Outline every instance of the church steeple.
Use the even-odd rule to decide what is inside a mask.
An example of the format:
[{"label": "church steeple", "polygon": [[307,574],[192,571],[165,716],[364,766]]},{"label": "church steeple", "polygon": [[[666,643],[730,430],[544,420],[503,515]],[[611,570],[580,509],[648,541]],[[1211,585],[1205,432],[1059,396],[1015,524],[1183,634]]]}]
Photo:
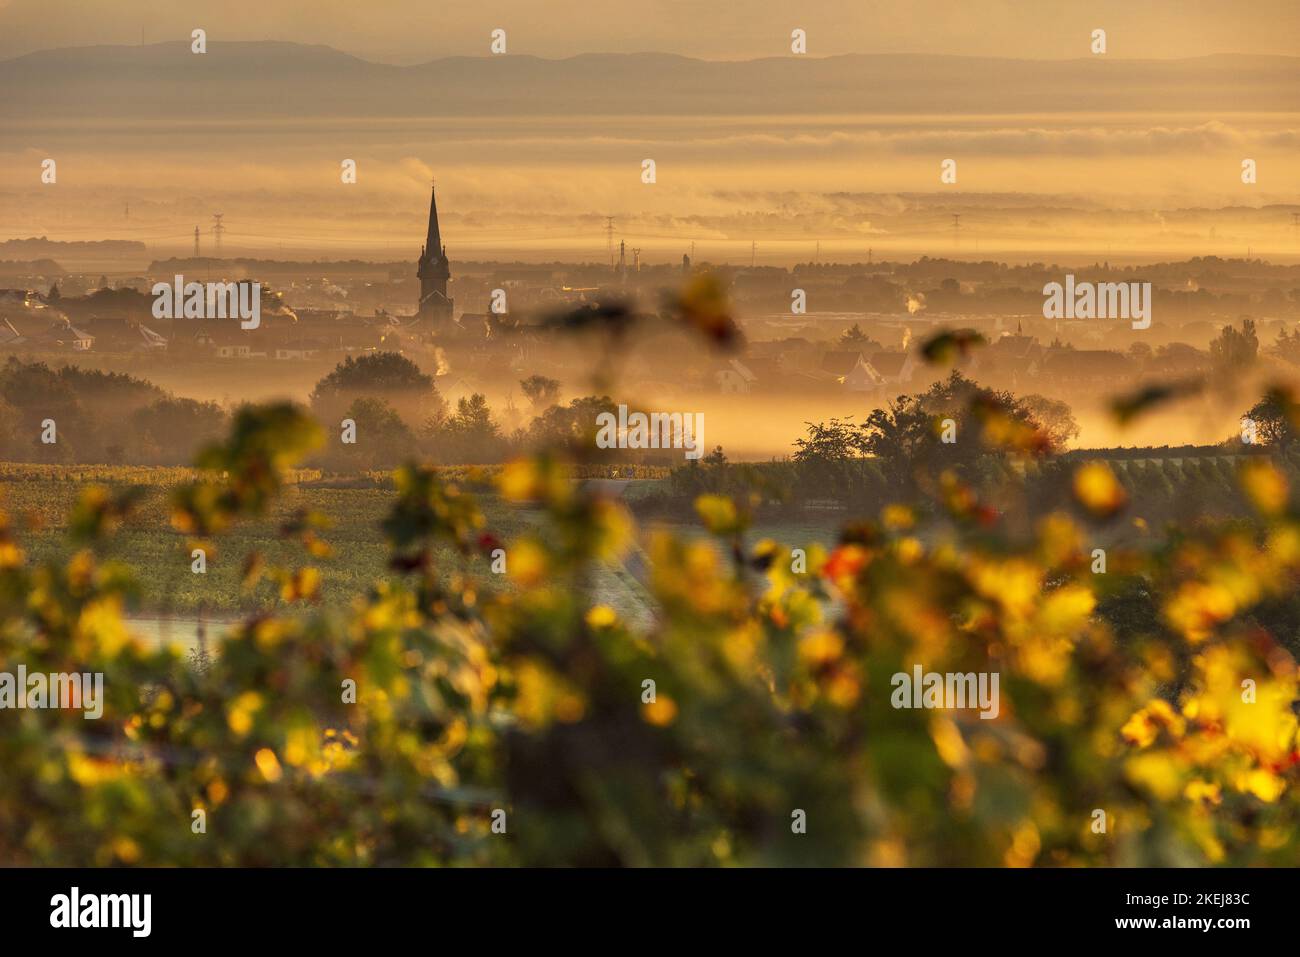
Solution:
[{"label": "church steeple", "polygon": [[436,201],[436,188],[431,186],[431,198],[425,249],[437,255],[444,249],[441,240]]},{"label": "church steeple", "polygon": [[436,193],[432,187],[426,241],[421,251],[417,272],[421,288],[418,317],[432,320],[437,326],[452,321],[454,302],[447,296],[447,285],[450,278],[450,270],[445,248],[442,244],[436,204]]}]

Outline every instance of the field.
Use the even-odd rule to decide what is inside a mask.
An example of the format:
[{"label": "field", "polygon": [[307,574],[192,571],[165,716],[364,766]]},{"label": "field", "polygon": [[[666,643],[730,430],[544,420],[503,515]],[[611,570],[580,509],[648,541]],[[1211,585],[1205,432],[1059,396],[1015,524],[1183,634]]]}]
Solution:
[{"label": "field", "polygon": [[[142,499],[126,525],[113,537],[104,557],[121,560],[136,570],[139,592],[131,615],[165,624],[168,618],[221,620],[274,609],[281,603],[276,585],[265,579],[249,590],[241,586],[245,557],[257,553],[271,566],[318,568],[321,575],[320,600],[325,607],[341,608],[391,574],[387,567],[387,547],[378,526],[395,498],[385,475],[371,475],[348,480],[328,479],[311,470],[297,472],[268,517],[238,525],[219,538],[208,554],[206,574],[194,574],[186,541],[169,522],[169,496],[173,486],[195,476],[190,469],[106,466],[69,467],[7,464],[0,467],[0,509],[9,515],[21,546],[35,562],[66,560],[76,547],[67,536],[67,518],[81,494],[93,484],[113,489],[141,487]],[[594,570],[592,599],[612,606],[626,621],[645,626],[654,616],[640,576],[646,573],[639,551],[625,563]],[[795,519],[763,524],[750,531],[751,542],[767,537],[792,546],[832,542],[841,513],[829,513],[825,519]],[[310,558],[301,545],[278,534],[283,522],[302,508],[328,515],[332,525],[321,535],[333,550],[328,557]],[[506,543],[536,522],[533,511],[508,504],[492,493],[476,492],[491,532]],[[466,559],[445,548],[437,558],[446,569],[476,561],[485,574],[487,561],[482,555]],[[626,483],[619,494],[631,504],[656,483],[639,477]],[[654,524],[690,538],[705,535],[698,524]],[[449,475],[465,479],[464,469],[448,469]]]},{"label": "field", "polygon": [[[243,564],[248,554],[259,553],[269,565],[292,567],[309,564],[319,569],[321,576],[320,600],[328,606],[341,606],[387,576],[387,549],[379,527],[396,493],[379,486],[339,487],[314,479],[289,485],[267,518],[238,525],[217,539],[207,557],[207,574],[194,574],[185,538],[172,528],[169,519],[170,487],[190,476],[188,470],[132,468],[41,469],[33,466],[9,467],[0,476],[0,506],[9,514],[21,545],[35,561],[66,558],[74,547],[67,538],[66,519],[81,493],[93,483],[116,489],[131,485],[143,488],[143,498],[128,522],[111,541],[105,556],[122,560],[138,571],[140,591],[137,613],[159,616],[212,616],[218,618],[271,609],[280,601],[274,583],[263,581],[250,591],[241,587]],[[282,523],[301,508],[328,515],[331,525],[322,535],[333,550],[328,557],[310,558],[301,545],[278,534]],[[494,497],[481,498],[490,531],[505,540],[519,533],[530,521],[527,511],[507,506]],[[438,556],[442,562],[457,563],[465,560],[449,549]]]}]

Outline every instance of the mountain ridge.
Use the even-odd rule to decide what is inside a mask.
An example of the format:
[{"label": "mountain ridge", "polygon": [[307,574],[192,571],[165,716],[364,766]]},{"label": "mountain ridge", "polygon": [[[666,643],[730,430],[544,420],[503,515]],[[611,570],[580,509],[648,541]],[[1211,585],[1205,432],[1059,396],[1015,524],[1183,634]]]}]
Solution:
[{"label": "mountain ridge", "polygon": [[1038,60],[934,54],[843,54],[824,57],[790,56],[737,60],[708,60],[669,53],[585,53],[560,59],[524,54],[440,57],[409,66],[374,62],[326,45],[275,41],[211,41],[207,54],[191,54],[188,42],[174,41],[140,46],[110,45],[58,48],[0,60],[0,117],[76,119],[89,115],[112,118],[192,116],[196,109],[215,115],[316,117],[352,113],[379,117],[537,114],[631,115],[797,113],[944,113],[1207,112],[1300,112],[1300,56],[1217,54],[1176,60],[1093,58]]}]

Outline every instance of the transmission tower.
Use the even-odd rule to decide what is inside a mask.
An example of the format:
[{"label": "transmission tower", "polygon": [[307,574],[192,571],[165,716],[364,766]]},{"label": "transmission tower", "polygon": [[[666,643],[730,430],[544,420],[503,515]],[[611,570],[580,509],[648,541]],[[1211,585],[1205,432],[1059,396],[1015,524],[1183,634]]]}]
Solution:
[{"label": "transmission tower", "polygon": [[221,255],[223,246],[222,242],[222,238],[225,228],[221,221],[224,214],[213,214],[214,223],[212,230],[214,235],[215,253],[218,257]]},{"label": "transmission tower", "polygon": [[613,236],[614,232],[614,216],[606,216],[607,221],[605,229],[607,236],[607,242],[609,266],[612,271],[614,267]]},{"label": "transmission tower", "polygon": [[200,257],[200,228],[196,224],[194,231],[194,248],[193,255],[196,259]]}]

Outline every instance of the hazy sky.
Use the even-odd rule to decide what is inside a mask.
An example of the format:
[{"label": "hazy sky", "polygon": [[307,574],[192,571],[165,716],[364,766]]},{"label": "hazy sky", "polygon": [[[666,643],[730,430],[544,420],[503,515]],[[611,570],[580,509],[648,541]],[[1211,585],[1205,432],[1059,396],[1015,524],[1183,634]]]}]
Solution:
[{"label": "hazy sky", "polygon": [[671,52],[717,60],[788,54],[791,29],[807,30],[810,55],[907,52],[1045,58],[1086,57],[1089,31],[1106,28],[1111,56],[1168,58],[1221,53],[1300,54],[1300,3],[1295,0],[1140,0],[837,0],[801,5],[782,0],[481,0],[468,4],[439,0],[126,0],[0,0],[0,58],[69,45],[140,43],[187,38],[193,27],[204,27],[212,39],[274,39],[326,44],[368,58],[408,63],[449,55],[485,55],[492,28],[506,28],[511,52],[558,58],[588,52]]},{"label": "hazy sky", "polygon": [[[801,5],[782,0],[226,0],[0,0],[0,58],[61,46],[141,43],[173,42],[167,47],[9,65],[17,79],[0,100],[0,239],[45,236],[58,240],[133,239],[148,243],[150,256],[184,253],[220,212],[228,251],[238,255],[409,257],[423,236],[429,181],[436,173],[445,233],[455,259],[607,256],[606,217],[616,218],[616,236],[651,262],[676,261],[687,250],[716,261],[767,261],[951,254],[1092,259],[1251,254],[1293,262],[1300,253],[1290,215],[1300,174],[1300,97],[1294,64],[1179,64],[1181,80],[1151,78],[1115,90],[1090,74],[1131,58],[1185,58],[1228,52],[1300,56],[1300,0],[1263,0],[1245,5],[1201,0],[829,0]],[[588,52],[660,51],[717,59],[788,56],[791,29],[807,30],[810,58],[839,53],[929,53],[1079,60],[1031,67],[1061,104],[1020,108],[1024,69],[1003,63],[927,62],[894,82],[895,65],[817,61],[830,77],[802,113],[767,92],[763,108],[725,115],[712,106],[735,101],[729,75],[769,76],[766,91],[788,91],[786,62],[706,68],[669,59],[649,84],[620,73],[612,110],[590,110],[587,88],[557,85],[544,110],[510,109],[514,88],[495,74],[530,76],[533,90],[580,66],[488,57],[489,33],[507,29],[509,53],[561,57]],[[221,41],[265,39],[324,44],[372,59],[412,63],[455,54],[485,59],[449,67],[426,104],[419,80],[400,79],[404,115],[360,115],[338,103],[361,91],[364,105],[402,99],[382,83],[400,71],[358,68],[345,87],[324,93],[313,50],[258,49],[280,86],[254,92],[284,113],[245,115],[250,68],[222,66]],[[183,87],[181,72],[198,62],[213,72],[194,100],[181,96],[176,112],[121,112]],[[683,69],[692,78],[664,116],[637,114],[622,89],[667,95]],[[458,112],[435,108],[486,90],[504,105]],[[133,88],[135,73],[110,65],[140,59],[154,64],[149,87]],[[207,30],[212,52],[198,61],[185,49],[195,26]],[[3,112],[27,95],[49,104],[13,120]],[[1090,31],[1107,30],[1107,59],[1090,56]],[[960,178],[940,185],[940,160],[957,159]],[[344,186],[339,171],[343,157],[356,161],[359,179]],[[45,158],[59,162],[56,186],[40,178]],[[1258,183],[1242,182],[1243,159],[1259,163]],[[658,163],[653,189],[640,176],[646,157]],[[880,113],[880,97],[914,105]],[[872,68],[886,78],[854,86]],[[308,111],[303,103],[326,105],[338,115]],[[977,90],[958,106],[943,97]]]}]

